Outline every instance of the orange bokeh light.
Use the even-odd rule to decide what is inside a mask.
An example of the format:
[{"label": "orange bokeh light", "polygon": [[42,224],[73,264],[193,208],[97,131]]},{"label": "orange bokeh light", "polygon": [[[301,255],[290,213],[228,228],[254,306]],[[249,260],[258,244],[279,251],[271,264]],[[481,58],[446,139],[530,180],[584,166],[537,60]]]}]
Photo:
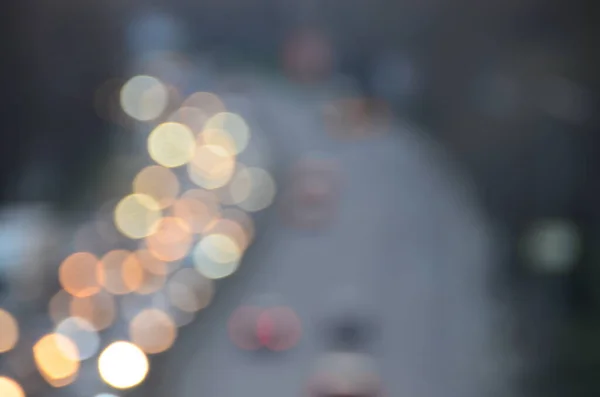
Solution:
[{"label": "orange bokeh light", "polygon": [[126,250],[113,250],[103,256],[98,269],[98,279],[103,287],[109,292],[118,295],[130,293],[139,288],[143,280],[143,269],[139,261],[135,255]]},{"label": "orange bokeh light", "polygon": [[165,217],[158,223],[156,232],[146,238],[146,244],[148,249],[152,255],[161,260],[169,262],[175,261],[181,259],[189,252],[192,242],[192,235],[187,223],[180,219],[175,217]]},{"label": "orange bokeh light", "polygon": [[63,387],[73,382],[77,375],[80,365],[78,360],[73,357],[79,357],[77,347],[68,337],[58,334],[48,334],[40,339],[33,348],[34,359],[40,373],[47,382],[54,387]]},{"label": "orange bokeh light", "polygon": [[14,348],[17,343],[19,339],[19,329],[18,324],[15,318],[8,312],[4,310],[0,309],[0,353],[8,352]]},{"label": "orange bokeh light", "polygon": [[173,345],[177,336],[177,328],[173,320],[169,315],[162,311],[157,309],[146,309],[134,317],[130,324],[129,331],[132,342],[134,343],[145,352],[149,354],[157,354],[165,351]]},{"label": "orange bokeh light", "polygon": [[97,270],[99,262],[97,257],[90,253],[86,252],[79,252],[71,255],[62,262],[59,268],[59,280],[63,288],[72,295],[78,297],[85,297],[93,295],[101,289],[97,277]]}]

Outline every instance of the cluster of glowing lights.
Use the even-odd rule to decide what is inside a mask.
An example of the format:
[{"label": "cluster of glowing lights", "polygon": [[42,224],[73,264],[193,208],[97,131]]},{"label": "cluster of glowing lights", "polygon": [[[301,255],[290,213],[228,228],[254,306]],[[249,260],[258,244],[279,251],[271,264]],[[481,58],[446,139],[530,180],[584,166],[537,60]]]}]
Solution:
[{"label": "cluster of glowing lights", "polygon": [[[155,77],[140,74],[127,81],[120,90],[120,104],[124,113],[137,121],[156,123],[147,140],[147,150],[154,164],[141,169],[133,180],[131,192],[111,207],[112,223],[97,220],[80,229],[75,240],[78,251],[65,258],[59,267],[58,278],[62,289],[49,300],[48,311],[55,328],[36,342],[32,349],[35,365],[42,376],[52,387],[64,387],[76,381],[82,361],[97,357],[98,372],[103,382],[116,389],[126,389],[137,386],[146,378],[149,368],[148,356],[168,351],[176,341],[179,327],[190,322],[196,313],[210,305],[215,291],[215,280],[229,276],[238,269],[244,253],[254,237],[254,223],[247,213],[261,210],[270,205],[275,195],[275,183],[267,171],[238,163],[236,157],[246,149],[250,140],[250,128],[241,116],[227,111],[219,97],[209,92],[197,92],[183,101],[180,108],[165,117],[172,94],[167,86]],[[19,328],[15,319],[7,312],[0,309],[0,354],[13,349],[19,340]],[[119,341],[103,347],[100,332],[116,323],[118,311],[128,324],[129,341]],[[25,397],[24,392],[17,382],[0,376],[0,396]],[[119,239],[119,234],[139,243],[137,250],[110,249]],[[264,341],[271,314],[260,316],[258,331]],[[190,182],[199,187],[184,190],[179,167],[184,167]],[[195,267],[181,268],[182,260],[190,255]],[[272,341],[264,344],[273,350],[279,349]],[[111,394],[101,393],[95,397],[116,397]],[[103,249],[98,249],[96,240],[101,240]],[[91,245],[84,242],[94,239]]]},{"label": "cluster of glowing lights", "polygon": [[13,349],[17,343],[19,339],[19,327],[17,322],[15,318],[8,312],[4,310],[0,309],[0,354],[7,352]]}]

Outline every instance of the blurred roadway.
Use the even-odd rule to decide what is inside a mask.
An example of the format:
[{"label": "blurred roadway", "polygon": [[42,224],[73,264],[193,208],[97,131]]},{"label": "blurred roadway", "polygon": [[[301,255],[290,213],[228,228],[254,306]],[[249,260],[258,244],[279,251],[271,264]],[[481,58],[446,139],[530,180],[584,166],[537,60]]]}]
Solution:
[{"label": "blurred roadway", "polygon": [[[452,162],[433,144],[407,126],[397,122],[388,127],[380,126],[382,134],[350,140],[333,140],[323,122],[321,108],[332,99],[355,94],[331,87],[320,91],[275,84],[256,84],[250,93],[260,127],[264,130],[276,160],[273,164],[280,194],[286,191],[292,181],[286,177],[299,159],[315,151],[337,162],[341,179],[336,218],[326,228],[316,231],[297,230],[282,222],[279,211],[282,199],[266,214],[258,239],[248,252],[240,270],[222,283],[213,303],[193,324],[183,328],[175,346],[168,354],[155,358],[148,381],[131,395],[150,396],[217,396],[302,395],[315,362],[327,349],[321,327],[326,308],[331,304],[336,290],[349,286],[358,290],[363,300],[374,307],[381,331],[374,341],[372,351],[380,368],[388,396],[438,396],[451,397],[507,395],[509,371],[502,361],[508,353],[494,329],[498,324],[487,283],[495,260],[501,260],[492,250],[490,228],[473,198],[471,189],[457,173]],[[292,350],[281,353],[244,352],[233,345],[227,334],[227,320],[238,305],[256,303],[257,295],[277,295],[275,302],[295,309],[302,322],[303,334],[299,344]]]}]

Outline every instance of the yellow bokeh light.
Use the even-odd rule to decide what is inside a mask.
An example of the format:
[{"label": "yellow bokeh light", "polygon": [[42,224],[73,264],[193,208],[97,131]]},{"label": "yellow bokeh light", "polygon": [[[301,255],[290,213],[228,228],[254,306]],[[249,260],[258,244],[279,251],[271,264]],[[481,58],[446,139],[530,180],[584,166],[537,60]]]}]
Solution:
[{"label": "yellow bokeh light", "polygon": [[97,279],[98,258],[92,254],[87,252],[79,252],[71,255],[62,262],[59,268],[59,280],[63,288],[72,295],[78,297],[84,297],[93,295],[101,289]]},{"label": "yellow bokeh light", "polygon": [[133,192],[146,195],[154,199],[158,204],[161,209],[168,207],[174,202],[179,192],[180,186],[179,182],[176,176],[170,169],[160,166],[148,166],[140,171],[135,178],[133,182]]},{"label": "yellow bokeh light", "polygon": [[192,269],[182,269],[175,273],[169,281],[166,288],[167,297],[172,305],[185,312],[196,312],[208,306],[212,299],[214,292],[214,285],[213,281],[201,275]]},{"label": "yellow bokeh light", "polygon": [[238,114],[227,112],[219,112],[206,121],[205,130],[219,130],[227,132],[233,141],[234,142],[235,154],[240,153],[247,147],[250,137],[250,130],[245,120]]},{"label": "yellow bokeh light", "polygon": [[115,208],[114,217],[115,224],[118,230],[127,237],[135,239],[139,239],[150,235],[155,229],[157,223],[161,217],[160,205],[150,196],[143,194],[131,194],[122,199]]},{"label": "yellow bokeh light", "polygon": [[54,387],[62,387],[72,383],[75,379],[79,370],[80,362],[74,358],[79,356],[77,347],[70,339],[63,335],[57,334],[48,334],[40,339],[33,347],[33,353],[36,365],[40,373],[47,382]]},{"label": "yellow bokeh light", "polygon": [[160,116],[167,106],[169,97],[169,92],[163,83],[154,77],[145,75],[140,75],[132,78],[123,85],[120,94],[120,101],[122,109],[126,114],[135,119],[141,121],[147,121],[152,120]]},{"label": "yellow bokeh light", "polygon": [[19,329],[18,324],[15,318],[8,312],[4,310],[0,309],[0,353],[3,353],[13,349],[19,339]]},{"label": "yellow bokeh light", "polygon": [[116,304],[113,296],[103,291],[99,292],[99,293],[89,297],[81,298],[73,298],[70,304],[69,311],[71,316],[81,318],[91,324],[96,331],[100,331],[106,329],[114,322],[116,315]]},{"label": "yellow bokeh light", "polygon": [[133,343],[134,343],[145,352],[149,354],[157,354],[165,351],[171,347],[175,341],[177,334],[177,328],[173,320],[169,315],[162,311],[157,309],[147,309],[142,311],[134,317],[129,326],[130,337]]},{"label": "yellow bokeh light", "polygon": [[218,113],[225,111],[225,106],[218,96],[212,93],[208,92],[196,92],[188,97],[183,103],[183,106],[189,107],[193,107],[199,109],[204,112],[204,114],[211,116]]},{"label": "yellow bokeh light", "polygon": [[207,236],[200,241],[200,247],[210,259],[218,263],[225,264],[229,263],[240,260],[241,254],[239,247],[231,237],[221,234],[212,234]]},{"label": "yellow bokeh light", "polygon": [[180,219],[175,217],[164,217],[159,223],[156,232],[146,238],[146,243],[147,247],[151,254],[161,260],[169,262],[175,261],[183,258],[188,252],[192,243],[192,236],[191,231],[187,223]]},{"label": "yellow bokeh light", "polygon": [[17,382],[10,378],[2,376],[0,376],[0,396],[5,397],[25,397],[25,394],[21,386]]},{"label": "yellow bokeh light", "polygon": [[148,138],[148,151],[152,159],[157,163],[165,167],[172,168],[181,166],[187,163],[194,157],[195,141],[192,131],[186,126],[180,123],[171,122],[167,122],[161,124],[154,129]]},{"label": "yellow bokeh light", "polygon": [[123,341],[117,341],[108,346],[100,355],[98,362],[98,367],[101,378],[108,384],[117,389],[127,389],[138,385],[146,378],[149,368],[148,359],[142,350],[138,347],[131,343]]},{"label": "yellow bokeh light", "polygon": [[239,265],[242,253],[240,249],[237,245],[230,237],[220,234],[212,234],[203,238],[196,246],[193,253],[193,259],[196,270],[209,279],[218,279],[226,277],[234,273],[237,269]]},{"label": "yellow bokeh light", "polygon": [[219,146],[211,145],[202,145],[197,147],[194,157],[188,166],[188,174],[191,180],[197,185],[206,189],[212,190],[226,185],[230,180],[235,169],[235,157],[225,149]]},{"label": "yellow bokeh light", "polygon": [[143,280],[143,269],[135,254],[125,250],[113,250],[104,255],[98,268],[98,279],[103,287],[109,292],[117,295],[121,295],[129,293],[139,288]]},{"label": "yellow bokeh light", "polygon": [[254,167],[248,167],[241,172],[245,173],[239,178],[249,181],[251,186],[250,191],[246,196],[245,182],[235,188],[235,191],[232,191],[232,195],[237,196],[240,198],[245,197],[238,204],[239,207],[246,211],[253,212],[259,211],[264,209],[271,205],[275,197],[276,191],[276,186],[274,181],[270,174],[263,169]]}]

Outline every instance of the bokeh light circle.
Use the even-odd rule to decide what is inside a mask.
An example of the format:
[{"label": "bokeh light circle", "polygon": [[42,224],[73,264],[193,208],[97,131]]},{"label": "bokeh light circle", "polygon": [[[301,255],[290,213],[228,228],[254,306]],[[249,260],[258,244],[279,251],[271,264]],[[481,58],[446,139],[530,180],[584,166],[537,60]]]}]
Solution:
[{"label": "bokeh light circle", "polygon": [[104,291],[99,292],[99,293],[89,297],[81,298],[72,298],[69,304],[69,312],[70,316],[81,318],[90,323],[97,332],[105,329],[112,325],[116,316],[116,309],[115,298],[110,294]]},{"label": "bokeh light circle", "polygon": [[12,350],[17,343],[19,339],[19,329],[18,324],[15,318],[8,312],[4,310],[0,309],[0,353],[4,353]]},{"label": "bokeh light circle", "polygon": [[258,338],[262,345],[273,351],[282,351],[291,349],[299,342],[301,335],[301,321],[293,310],[287,307],[275,307],[264,310],[257,319],[257,327],[256,329]]},{"label": "bokeh light circle", "polygon": [[211,190],[219,188],[225,185],[230,181],[235,169],[235,157],[224,148],[220,146],[212,145],[201,145],[196,148],[194,156],[188,167],[188,175],[193,183],[203,188]]},{"label": "bokeh light circle", "polygon": [[165,351],[173,345],[177,336],[177,328],[173,320],[169,315],[162,311],[157,309],[147,309],[142,311],[133,318],[130,324],[129,329],[130,337],[133,343],[134,343],[145,352],[149,354],[157,354]]},{"label": "bokeh light circle", "polygon": [[141,121],[148,121],[159,117],[165,109],[168,103],[168,91],[164,84],[154,77],[145,75],[140,75],[132,78],[123,85],[120,94],[120,101],[122,109],[126,114],[135,119]]},{"label": "bokeh light circle", "polygon": [[75,358],[80,356],[76,344],[64,335],[54,333],[43,336],[33,347],[33,353],[36,365],[40,373],[47,382],[55,387],[62,387],[72,383],[75,379],[78,373],[80,365],[79,360]]},{"label": "bokeh light circle", "polygon": [[66,258],[61,264],[59,268],[59,281],[65,291],[76,297],[87,297],[95,294],[101,289],[97,279],[97,269],[99,261],[95,255],[87,252],[77,252]]},{"label": "bokeh light circle", "polygon": [[192,243],[192,233],[187,223],[180,219],[175,217],[166,217],[160,220],[154,233],[146,238],[146,244],[149,252],[157,258],[163,261],[172,262],[183,258],[188,252]]},{"label": "bokeh light circle", "polygon": [[112,250],[103,256],[98,267],[98,279],[106,291],[116,295],[122,295],[133,292],[141,286],[143,279],[143,270],[142,266],[138,260],[136,255],[126,250]]},{"label": "bokeh light circle", "polygon": [[147,236],[154,232],[157,223],[161,216],[160,205],[151,197],[144,194],[130,194],[121,200],[116,206],[114,215],[115,225],[120,232],[127,237],[134,239],[139,239]]},{"label": "bokeh light circle", "polygon": [[[261,168],[251,167],[242,170],[236,179],[236,183],[232,187],[232,195],[239,200],[238,206],[244,210],[250,212],[256,212],[264,209],[271,205],[275,197],[276,191],[276,185],[271,175],[265,170]],[[249,191],[247,187],[248,183],[250,186]]]},{"label": "bokeh light circle", "polygon": [[141,349],[133,344],[125,341],[117,341],[106,347],[99,357],[98,362],[98,368],[101,378],[109,385],[117,389],[127,389],[135,386],[139,384],[146,378],[149,368],[149,363],[147,357]]},{"label": "bokeh light circle", "polygon": [[174,173],[170,169],[160,166],[155,165],[146,167],[137,174],[133,182],[133,189],[134,193],[144,194],[154,199],[158,203],[159,208],[163,209],[171,205],[175,200],[179,192],[180,186],[179,181]]},{"label": "bokeh light circle", "polygon": [[228,333],[231,340],[235,345],[244,350],[255,350],[260,349],[261,345],[256,333],[256,328],[257,322],[263,310],[262,308],[255,306],[241,306],[234,311],[230,317],[228,323]]},{"label": "bokeh light circle", "polygon": [[168,168],[172,168],[181,166],[189,162],[194,157],[195,141],[192,131],[186,126],[180,123],[171,122],[167,122],[161,124],[154,129],[148,138],[148,151],[152,159],[157,163]]},{"label": "bokeh light circle", "polygon": [[0,396],[5,397],[25,397],[25,394],[21,386],[14,380],[10,378],[4,376],[0,376]]},{"label": "bokeh light circle", "polygon": [[191,95],[183,101],[183,106],[196,108],[200,110],[205,114],[209,116],[212,116],[220,112],[225,111],[225,106],[221,100],[216,94],[208,92],[196,92]]},{"label": "bokeh light circle", "polygon": [[250,130],[245,120],[240,115],[229,112],[219,112],[206,121],[205,130],[222,131],[226,133],[230,136],[233,143],[233,149],[235,154],[239,154],[247,147],[250,137]]},{"label": "bokeh light circle", "polygon": [[221,234],[212,234],[203,238],[196,246],[193,252],[193,257],[195,268],[204,276],[210,279],[219,279],[229,276],[235,272],[239,265],[242,253],[240,249],[234,241],[228,236]]}]

